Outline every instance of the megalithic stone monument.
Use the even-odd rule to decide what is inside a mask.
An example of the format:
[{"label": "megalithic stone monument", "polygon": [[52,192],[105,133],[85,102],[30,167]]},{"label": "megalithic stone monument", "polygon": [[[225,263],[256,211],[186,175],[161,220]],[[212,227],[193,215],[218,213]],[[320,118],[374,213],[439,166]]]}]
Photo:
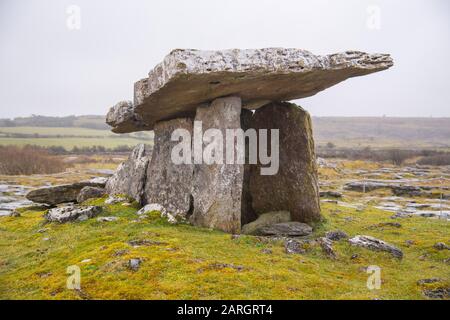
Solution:
[{"label": "megalithic stone monument", "polygon": [[[120,183],[120,192],[127,185],[133,186],[130,195],[139,194],[144,203],[157,203],[180,219],[189,221],[195,225],[236,233],[240,232],[241,225],[252,221],[265,212],[285,210],[290,211],[292,220],[313,224],[321,219],[311,120],[307,111],[286,101],[310,96],[349,78],[386,70],[394,64],[389,54],[371,54],[353,51],[321,56],[299,49],[268,48],[266,49],[207,51],[177,49],[173,51],[144,78],[134,84],[134,102],[123,101],[111,108],[107,116],[107,122],[115,133],[127,133],[146,130],[155,130],[155,145],[152,157],[148,162],[144,183]],[[259,160],[255,163],[199,163],[176,165],[170,163],[170,150],[174,143],[169,137],[179,127],[195,134],[196,123],[201,121],[204,130],[215,129],[224,134],[229,129],[254,129],[259,132],[266,130],[277,129],[279,141],[279,168],[274,175],[261,175],[261,169],[267,165]],[[246,150],[251,149],[262,140],[252,141],[246,134]],[[238,145],[226,146],[222,147],[238,152]],[[195,160],[195,141],[192,145],[192,159]],[[109,183],[108,190],[114,193],[114,183]],[[135,186],[142,186],[142,192],[136,191]],[[136,177],[122,172],[121,176]],[[244,159],[249,160],[248,150]]]}]

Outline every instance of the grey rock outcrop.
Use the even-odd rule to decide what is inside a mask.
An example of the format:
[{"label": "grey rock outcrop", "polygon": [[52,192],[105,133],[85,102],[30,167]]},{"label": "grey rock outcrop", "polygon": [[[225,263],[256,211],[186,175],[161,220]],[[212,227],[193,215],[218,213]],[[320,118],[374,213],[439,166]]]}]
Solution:
[{"label": "grey rock outcrop", "polygon": [[363,247],[372,250],[379,251],[383,251],[391,253],[394,257],[402,259],[403,253],[400,249],[388,243],[370,236],[358,235],[353,238],[349,239],[350,244],[353,245]]},{"label": "grey rock outcrop", "polygon": [[102,208],[98,206],[79,206],[67,205],[69,206],[60,207],[51,209],[44,215],[45,219],[51,222],[65,223],[66,222],[78,220],[80,221],[95,217],[102,212]]},{"label": "grey rock outcrop", "polygon": [[[242,197],[244,180],[244,164],[227,164],[225,156],[228,152],[225,138],[218,140],[219,136],[214,136],[208,145],[202,144],[203,154],[207,154],[206,147],[216,143],[223,148],[223,159],[204,157],[201,164],[195,164],[192,194],[194,203],[194,210],[190,220],[193,224],[205,227],[214,228],[233,233],[239,233],[241,228]],[[204,132],[209,129],[218,129],[221,137],[225,137],[226,129],[241,129],[241,99],[237,97],[228,97],[214,100],[209,106],[200,106],[197,110],[195,121],[201,121]],[[232,146],[236,160],[239,151],[235,140]],[[194,145],[194,153],[198,154],[200,149]]]},{"label": "grey rock outcrop", "polygon": [[260,233],[260,229],[274,224],[291,221],[290,213],[287,211],[279,211],[277,212],[271,212],[265,213],[260,215],[256,220],[242,226],[242,233],[250,235],[257,235]]},{"label": "grey rock outcrop", "polygon": [[85,186],[87,187],[82,188],[77,197],[77,203],[81,203],[89,199],[98,198],[99,198],[103,197],[106,193],[105,189],[104,188]]},{"label": "grey rock outcrop", "polygon": [[[290,212],[292,220],[307,223],[321,220],[319,198],[318,177],[310,116],[306,111],[294,104],[286,103],[272,103],[256,110],[252,119],[252,128],[259,129],[279,129],[279,171],[274,175],[261,175],[261,168],[265,166],[259,163],[253,167],[250,179],[250,189],[253,208],[256,213],[285,210]],[[271,150],[271,139],[268,138],[268,150]]]},{"label": "grey rock outcrop", "polygon": [[119,165],[119,166],[115,173],[109,178],[105,188],[107,193],[111,195],[119,195],[121,194],[126,195],[134,199],[138,202],[142,204],[144,200],[144,189],[147,177],[147,168],[152,154],[151,149],[148,145],[140,144],[135,147],[126,161]]},{"label": "grey rock outcrop", "polygon": [[[194,114],[198,105],[225,96],[233,94],[241,97],[245,108],[254,109],[271,101],[286,101],[311,96],[348,78],[365,75],[387,69],[394,64],[388,54],[369,54],[362,52],[350,51],[322,56],[315,55],[305,50],[280,48],[266,48],[262,49],[207,51],[188,49],[175,49],[143,79],[134,84],[134,108],[127,103],[122,107],[127,112],[110,112],[124,115],[110,122],[116,132],[129,132],[142,130],[141,119],[150,130],[159,121]],[[133,123],[135,117],[140,121],[134,128],[128,124]],[[120,122],[121,117],[125,120]]]},{"label": "grey rock outcrop", "polygon": [[63,203],[72,202],[76,202],[79,194],[82,189],[87,186],[92,187],[105,187],[104,181],[90,180],[92,181],[84,181],[76,183],[41,188],[30,191],[26,196],[27,199],[36,203],[42,203],[50,205],[55,205]]},{"label": "grey rock outcrop", "polygon": [[[172,161],[171,154],[174,147],[179,144],[179,141],[171,141],[172,132],[177,129],[183,129],[192,137],[193,127],[193,120],[189,118],[180,118],[167,121],[163,121],[156,124],[154,130],[155,137],[154,142],[153,154],[147,170],[147,179],[145,187],[145,203],[150,204],[158,204],[164,208],[166,212],[170,214],[170,219],[183,220],[190,214],[192,205],[191,193],[193,177],[193,165],[188,163],[177,164]],[[190,140],[188,144],[190,146]]]}]

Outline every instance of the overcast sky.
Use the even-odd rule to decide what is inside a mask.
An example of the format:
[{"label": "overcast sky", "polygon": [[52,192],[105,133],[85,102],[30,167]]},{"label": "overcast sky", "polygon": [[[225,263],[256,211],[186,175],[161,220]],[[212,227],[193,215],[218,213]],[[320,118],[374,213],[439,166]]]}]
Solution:
[{"label": "overcast sky", "polygon": [[[318,54],[327,54],[351,49],[372,52],[391,53],[396,65],[389,70],[368,76],[350,79],[309,98],[296,101],[316,116],[450,116],[450,16],[450,0],[388,0],[384,1],[340,0],[313,0],[309,1],[291,0],[146,0],[70,0],[0,0],[0,117],[28,116],[32,114],[59,115],[105,114],[110,106],[121,100],[132,99],[134,82],[143,77],[174,48],[218,49],[241,48],[290,47],[306,49]],[[73,11],[66,13],[72,4],[80,9],[80,29],[76,29]]]}]

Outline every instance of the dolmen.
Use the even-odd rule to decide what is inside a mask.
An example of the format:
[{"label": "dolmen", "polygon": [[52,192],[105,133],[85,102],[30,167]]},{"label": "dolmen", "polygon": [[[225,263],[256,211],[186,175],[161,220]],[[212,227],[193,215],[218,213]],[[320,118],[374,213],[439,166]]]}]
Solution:
[{"label": "dolmen", "polygon": [[105,187],[108,194],[127,194],[144,205],[155,205],[176,221],[188,221],[194,225],[221,230],[231,233],[240,233],[242,226],[256,220],[265,213],[288,211],[292,221],[313,225],[321,220],[317,171],[310,114],[302,108],[287,101],[311,96],[348,78],[365,75],[387,69],[394,64],[389,54],[371,54],[353,51],[321,56],[299,49],[269,48],[265,49],[208,51],[178,49],[173,51],[144,78],[134,83],[134,101],[122,101],[111,108],[105,119],[115,134],[154,130],[154,144],[152,150],[143,145],[138,145],[125,163],[121,165]]}]

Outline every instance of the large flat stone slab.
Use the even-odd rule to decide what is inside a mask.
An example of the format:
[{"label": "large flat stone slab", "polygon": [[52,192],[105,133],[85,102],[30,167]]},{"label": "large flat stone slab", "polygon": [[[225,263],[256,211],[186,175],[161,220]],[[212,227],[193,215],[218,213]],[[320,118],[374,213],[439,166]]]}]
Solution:
[{"label": "large flat stone slab", "polygon": [[115,107],[108,116],[108,123],[113,126],[113,132],[121,133],[153,129],[155,122],[183,116],[193,116],[198,105],[220,97],[233,95],[241,97],[244,108],[255,109],[272,101],[286,101],[311,96],[348,78],[365,75],[387,69],[394,64],[389,54],[371,54],[355,51],[350,51],[322,56],[299,49],[268,48],[264,49],[205,51],[190,49],[175,49],[143,79],[135,83],[133,105],[125,104],[121,107]]}]

